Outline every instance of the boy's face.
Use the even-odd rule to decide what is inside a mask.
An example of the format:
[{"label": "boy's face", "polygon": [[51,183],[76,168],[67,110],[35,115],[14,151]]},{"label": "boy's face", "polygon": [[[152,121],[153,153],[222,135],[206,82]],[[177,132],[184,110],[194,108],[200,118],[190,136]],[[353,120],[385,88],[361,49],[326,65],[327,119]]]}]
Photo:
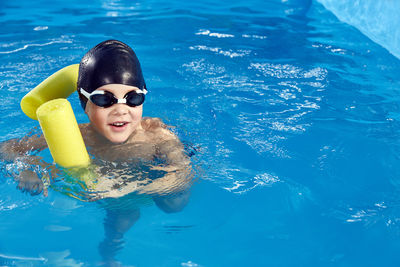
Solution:
[{"label": "boy's face", "polygon": [[[143,105],[135,107],[131,107],[125,104],[115,104],[107,108],[97,106],[88,100],[85,111],[89,118],[91,124],[95,129],[99,133],[113,143],[122,143],[126,141],[135,130],[141,128],[142,110]],[[133,90],[139,90],[136,87],[119,84],[108,84],[110,85],[105,85],[98,88],[95,90],[103,90],[112,93],[116,98],[121,99],[129,92]]]}]

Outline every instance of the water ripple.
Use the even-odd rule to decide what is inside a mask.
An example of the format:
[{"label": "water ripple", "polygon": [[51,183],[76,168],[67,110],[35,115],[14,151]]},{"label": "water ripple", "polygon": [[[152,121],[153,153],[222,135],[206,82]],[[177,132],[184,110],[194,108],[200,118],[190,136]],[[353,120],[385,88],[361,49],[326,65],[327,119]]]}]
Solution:
[{"label": "water ripple", "polygon": [[[237,180],[233,180],[231,187],[223,187],[224,189],[237,194],[242,194],[249,191],[254,189],[257,187],[268,187],[280,181],[278,177],[274,175],[267,173],[261,173],[248,180],[243,180],[241,181]],[[229,175],[225,177],[230,177],[233,179],[234,175]],[[238,170],[231,170],[234,171],[240,171]]]},{"label": "water ripple", "polygon": [[47,46],[59,43],[72,43],[72,41],[68,39],[64,39],[63,38],[59,39],[55,39],[51,41],[44,43],[34,43],[26,44],[21,47],[17,48],[13,50],[5,51],[0,51],[0,54],[10,54],[15,53],[20,51],[25,50],[31,47],[40,47]]},{"label": "water ripple", "polygon": [[[209,157],[216,158],[220,163],[214,163],[210,168],[218,170],[212,176],[212,180],[219,184],[225,189],[234,193],[243,193],[263,185],[272,185],[281,180],[268,172],[260,174],[245,174],[243,165],[240,170],[232,167],[230,160],[237,153],[235,148],[218,138],[223,135],[218,130],[225,125],[233,140],[246,144],[252,151],[262,155],[270,155],[274,157],[283,159],[292,158],[292,151],[288,150],[283,144],[293,136],[305,133],[312,126],[312,121],[306,119],[314,112],[319,110],[327,82],[327,70],[321,67],[306,68],[290,64],[280,64],[261,62],[244,62],[249,72],[245,75],[232,68],[228,65],[210,61],[203,57],[198,60],[194,60],[182,65],[181,73],[185,76],[189,75],[195,84],[195,88],[200,88],[198,100],[192,103],[192,106],[198,106],[207,105],[218,128],[204,128],[204,132],[213,132],[210,142],[216,144]],[[267,182],[262,183],[260,177],[266,178]],[[207,31],[203,34],[212,33]]]},{"label": "water ripple", "polygon": [[207,51],[214,52],[214,53],[232,58],[239,57],[243,57],[249,55],[251,51],[249,50],[239,49],[235,51],[231,50],[232,49],[226,50],[221,49],[223,48],[217,47],[210,47],[203,45],[197,45],[195,46],[190,46],[189,48],[190,50]]},{"label": "water ripple", "polygon": [[251,63],[249,69],[254,69],[260,71],[264,76],[275,77],[280,79],[285,78],[295,79],[296,78],[314,78],[318,81],[324,80],[327,74],[327,70],[320,67],[317,67],[310,70],[306,71],[299,67],[294,66],[289,64],[283,64],[261,63]]}]

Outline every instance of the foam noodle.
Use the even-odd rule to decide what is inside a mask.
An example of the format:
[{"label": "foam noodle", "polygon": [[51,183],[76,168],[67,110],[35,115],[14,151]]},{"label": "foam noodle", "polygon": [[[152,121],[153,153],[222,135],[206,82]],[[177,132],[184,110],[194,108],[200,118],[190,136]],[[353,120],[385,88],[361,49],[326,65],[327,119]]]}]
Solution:
[{"label": "foam noodle", "polygon": [[36,114],[45,138],[53,158],[56,163],[65,168],[88,165],[90,160],[80,131],[71,106],[68,100],[64,99],[54,99],[43,104],[38,108]]},{"label": "foam noodle", "polygon": [[79,68],[79,64],[75,64],[64,68],[58,71],[52,75],[42,82],[36,87],[23,97],[21,101],[21,109],[29,118],[37,120],[37,116],[36,111],[42,104],[50,100],[58,98],[66,98],[73,93],[76,89],[77,80]]}]

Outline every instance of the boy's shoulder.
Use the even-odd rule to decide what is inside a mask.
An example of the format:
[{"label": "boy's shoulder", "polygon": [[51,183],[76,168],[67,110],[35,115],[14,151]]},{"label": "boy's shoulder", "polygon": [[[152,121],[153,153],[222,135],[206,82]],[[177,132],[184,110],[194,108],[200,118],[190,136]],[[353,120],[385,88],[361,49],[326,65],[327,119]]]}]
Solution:
[{"label": "boy's shoulder", "polygon": [[160,129],[167,129],[167,125],[165,123],[164,124],[160,118],[144,117],[143,116],[141,123],[142,128],[147,131],[152,131]]},{"label": "boy's shoulder", "polygon": [[167,125],[159,118],[144,117],[142,120],[141,125],[144,131],[155,137],[155,139],[159,139],[165,141],[175,139],[173,140],[177,139],[176,135],[169,130]]}]

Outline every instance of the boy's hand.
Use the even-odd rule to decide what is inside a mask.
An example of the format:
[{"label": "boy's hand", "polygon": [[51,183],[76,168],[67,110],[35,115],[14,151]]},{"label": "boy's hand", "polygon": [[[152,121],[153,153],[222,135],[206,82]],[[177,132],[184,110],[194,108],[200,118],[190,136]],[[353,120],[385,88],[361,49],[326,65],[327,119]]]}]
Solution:
[{"label": "boy's hand", "polygon": [[44,186],[42,180],[38,177],[36,173],[30,170],[25,170],[20,173],[20,174],[17,180],[18,180],[18,184],[17,188],[21,190],[23,192],[27,192],[31,194],[32,195],[36,195],[40,194],[43,190]]}]

